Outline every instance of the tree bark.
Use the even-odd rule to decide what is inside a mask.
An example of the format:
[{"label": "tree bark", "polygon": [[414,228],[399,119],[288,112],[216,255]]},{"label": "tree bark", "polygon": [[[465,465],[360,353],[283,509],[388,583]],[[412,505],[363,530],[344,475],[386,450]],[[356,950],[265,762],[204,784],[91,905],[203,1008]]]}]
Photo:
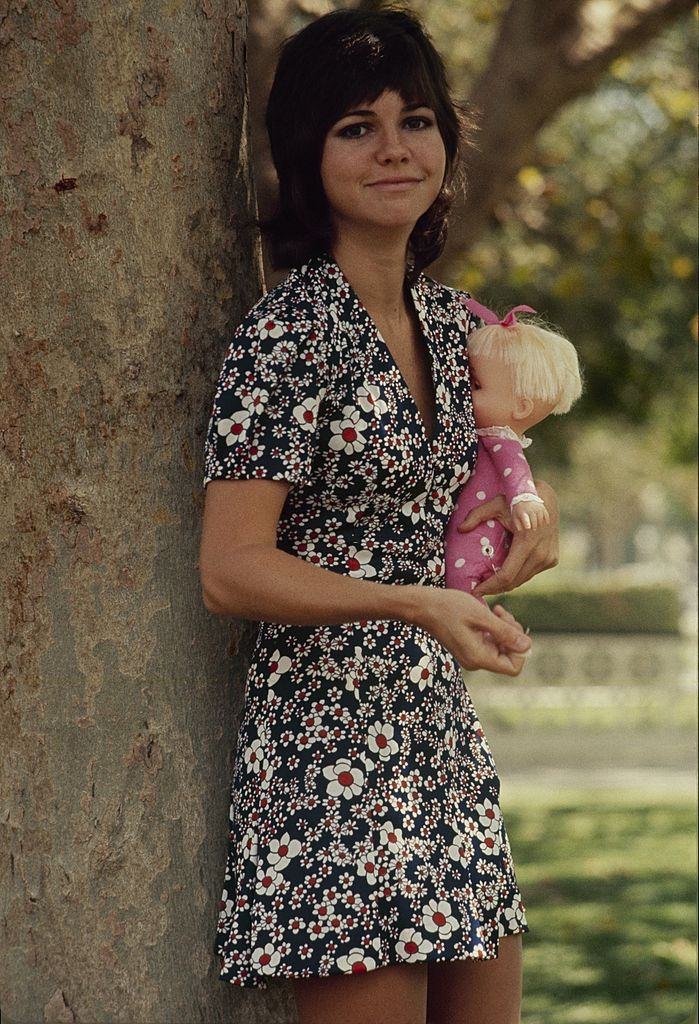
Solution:
[{"label": "tree bark", "polygon": [[219,981],[213,943],[225,861],[231,767],[252,629],[231,628],[205,611],[196,565],[203,497],[203,443],[217,376],[232,327],[262,292],[262,267],[258,236],[243,225],[256,208],[250,178],[245,69],[246,11],[244,0],[202,0],[200,4],[141,8],[95,0],[44,5],[33,0],[6,5],[0,20],[3,230],[0,234],[2,459],[3,635],[0,742],[3,748],[1,1001],[4,1022],[183,1024],[285,1019],[272,1013],[276,993],[264,1002]]},{"label": "tree bark", "polygon": [[[273,164],[265,122],[266,107],[281,46],[285,38],[294,31],[292,27],[297,5],[289,0],[249,0],[249,63],[248,68],[250,99],[250,119],[252,158],[255,171],[255,183],[258,206],[261,215],[268,218],[271,214],[275,203],[278,185],[276,172]],[[267,253],[263,250],[265,286],[267,291],[281,281],[287,274],[286,270],[275,271],[268,260]]]}]

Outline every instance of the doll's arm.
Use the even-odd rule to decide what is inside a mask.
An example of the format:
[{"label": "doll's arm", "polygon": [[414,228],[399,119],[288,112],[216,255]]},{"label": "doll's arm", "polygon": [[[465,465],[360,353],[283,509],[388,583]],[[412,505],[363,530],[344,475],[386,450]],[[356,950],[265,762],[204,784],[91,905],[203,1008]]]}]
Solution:
[{"label": "doll's arm", "polygon": [[534,528],[548,521],[548,515],[544,502],[538,494],[532,476],[531,470],[519,442],[506,437],[485,435],[480,437],[480,441],[488,452],[499,477],[503,492],[511,511],[513,521],[518,528]]},{"label": "doll's arm", "polygon": [[511,506],[511,518],[516,530],[523,530],[536,529],[551,521],[545,504],[542,499],[531,495],[522,495],[514,499]]}]

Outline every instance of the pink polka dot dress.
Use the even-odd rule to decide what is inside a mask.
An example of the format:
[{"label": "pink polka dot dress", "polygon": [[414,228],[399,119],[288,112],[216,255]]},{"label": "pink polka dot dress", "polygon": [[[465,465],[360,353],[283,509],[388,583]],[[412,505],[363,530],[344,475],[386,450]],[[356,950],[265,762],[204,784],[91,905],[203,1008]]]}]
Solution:
[{"label": "pink polka dot dress", "polygon": [[[393,620],[362,620],[338,625],[296,626],[261,621],[245,683],[244,704],[235,745],[225,870],[214,943],[222,982],[265,989],[270,980],[364,973],[389,964],[496,958],[502,936],[529,931],[499,800],[500,783],[496,766],[461,670],[447,649],[423,628]],[[444,536],[455,498],[474,469],[477,447],[466,352],[468,333],[476,323],[458,300],[466,295],[420,274],[410,290],[431,362],[437,419],[434,437],[430,437],[399,368],[364,306],[329,253],[318,253],[258,301],[232,335],[218,379],[206,438],[204,487],[211,479],[284,479],[292,484],[276,531],[278,547],[329,571],[386,584],[445,587]]]},{"label": "pink polka dot dress", "polygon": [[511,546],[511,535],[497,519],[486,520],[468,532],[459,532],[457,528],[471,510],[503,493],[509,507],[523,500],[541,501],[532,478],[531,470],[522,449],[532,443],[529,438],[519,436],[508,427],[495,427],[478,430],[477,468],[458,494],[445,534],[445,582],[447,587],[464,590],[469,593],[481,582],[491,577],[503,564]]}]

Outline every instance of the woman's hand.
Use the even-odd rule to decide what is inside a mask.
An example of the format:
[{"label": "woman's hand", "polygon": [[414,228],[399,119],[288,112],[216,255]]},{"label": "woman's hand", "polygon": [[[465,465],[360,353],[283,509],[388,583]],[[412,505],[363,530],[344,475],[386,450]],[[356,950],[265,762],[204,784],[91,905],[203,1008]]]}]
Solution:
[{"label": "woman's hand", "polygon": [[461,666],[468,670],[483,669],[515,677],[521,672],[531,647],[531,641],[515,618],[499,604],[492,610],[472,596],[458,589],[419,587],[421,593],[417,623],[429,632],[446,647]]},{"label": "woman's hand", "polygon": [[552,487],[538,479],[535,483],[537,491],[544,502],[549,515],[549,522],[538,526],[536,530],[515,530],[504,495],[500,495],[471,511],[464,521],[457,528],[459,532],[466,532],[487,519],[497,519],[513,534],[510,550],[504,563],[498,571],[474,589],[473,595],[499,594],[513,590],[537,574],[557,565],[559,560],[559,516],[557,499]]}]

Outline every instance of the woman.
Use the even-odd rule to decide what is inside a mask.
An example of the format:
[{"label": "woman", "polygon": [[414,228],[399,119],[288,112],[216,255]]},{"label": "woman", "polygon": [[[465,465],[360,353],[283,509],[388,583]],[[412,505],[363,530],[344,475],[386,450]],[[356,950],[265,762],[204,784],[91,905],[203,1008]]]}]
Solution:
[{"label": "woman", "polygon": [[[397,9],[374,12],[339,11],[323,16],[284,43],[269,100],[267,122],[279,184],[279,206],[265,227],[275,266],[292,267],[284,281],[259,300],[233,335],[219,376],[206,443],[206,497],[200,561],[204,603],[215,614],[261,621],[247,681],[234,770],[228,859],[215,948],[222,958],[220,980],[264,989],[268,978],[291,978],[301,1024],[462,1024],[509,1024],[520,1019],[522,933],[528,929],[500,809],[498,772],[461,674],[461,667],[518,675],[531,645],[520,624],[499,606],[493,612],[469,594],[444,588],[443,535],[458,490],[473,469],[476,443],[466,352],[469,321],[456,292],[421,272],[443,249],[451,188],[469,123],[450,98],[441,60],[414,14]],[[555,495],[538,482],[553,519],[532,538],[518,534],[498,587],[507,590],[556,562]],[[503,501],[497,499],[478,511],[507,520]]]}]

